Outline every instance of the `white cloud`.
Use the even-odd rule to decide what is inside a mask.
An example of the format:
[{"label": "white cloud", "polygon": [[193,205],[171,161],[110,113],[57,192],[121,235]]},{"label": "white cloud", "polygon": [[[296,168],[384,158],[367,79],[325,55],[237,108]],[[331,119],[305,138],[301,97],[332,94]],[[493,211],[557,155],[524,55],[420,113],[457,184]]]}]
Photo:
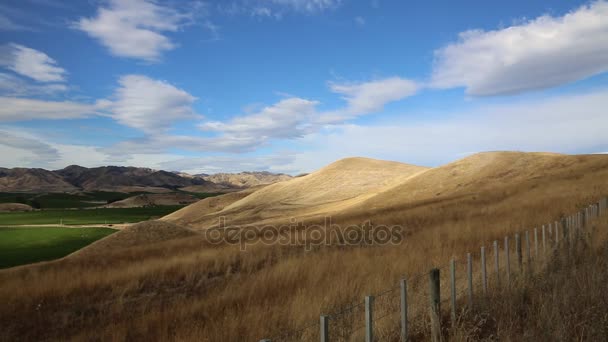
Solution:
[{"label": "white cloud", "polygon": [[367,23],[366,22],[365,18],[364,18],[360,16],[356,16],[354,19],[355,23],[359,26],[363,26]]},{"label": "white cloud", "polygon": [[164,81],[155,80],[142,75],[126,75],[119,79],[119,87],[115,92],[112,100],[101,102],[105,110],[109,111],[112,118],[124,125],[139,129],[149,134],[157,134],[170,128],[171,123],[180,120],[197,117],[192,107],[197,98],[184,91]]},{"label": "white cloud", "polygon": [[17,44],[9,44],[0,48],[0,64],[16,73],[30,78],[40,82],[64,82],[66,71],[62,68],[57,66],[57,62],[44,53],[34,49]]},{"label": "white cloud", "polygon": [[608,2],[598,1],[582,7],[561,17],[542,16],[518,25],[495,31],[472,30],[461,33],[459,41],[435,51],[436,59],[431,82],[431,86],[438,88],[465,87],[468,94],[480,96],[513,93],[556,86],[586,78],[590,76],[608,71]]},{"label": "white cloud", "polygon": [[330,89],[334,92],[343,95],[343,99],[347,102],[348,106],[327,115],[325,120],[333,120],[336,118],[343,120],[349,117],[372,113],[382,110],[387,103],[398,101],[415,94],[418,89],[418,85],[413,81],[397,77],[392,77],[373,81],[357,83],[345,83],[341,84],[332,82],[329,83]]},{"label": "white cloud", "polygon": [[60,83],[50,83],[36,84],[27,81],[14,75],[0,72],[0,94],[7,96],[18,96],[53,95],[69,90],[67,85]]},{"label": "white cloud", "polygon": [[168,32],[175,32],[193,21],[194,12],[197,8],[196,2],[186,10],[180,11],[170,7],[161,5],[151,0],[110,0],[108,6],[99,8],[96,16],[92,18],[82,18],[75,24],[76,28],[81,30],[98,40],[116,56],[140,59],[151,62],[158,61],[163,53],[177,46],[163,33]]},{"label": "white cloud", "polygon": [[388,103],[400,100],[415,93],[418,86],[412,81],[396,77],[367,82],[341,84],[329,83],[332,91],[343,95],[347,105],[334,111],[321,112],[316,109],[320,102],[294,97],[287,98],[251,114],[240,116],[226,122],[212,121],[204,123],[199,126],[202,130],[216,132],[219,136],[211,138],[202,138],[198,145],[213,150],[217,149],[234,152],[253,149],[266,144],[274,139],[295,139],[319,130],[325,125],[341,124],[357,116],[368,114],[379,111]]},{"label": "white cloud", "polygon": [[92,105],[68,101],[49,101],[32,99],[9,97],[0,97],[0,122],[15,121],[23,121],[39,119],[71,119],[80,118],[92,115],[98,112],[96,106]]},{"label": "white cloud", "polygon": [[316,114],[315,107],[319,102],[298,98],[290,98],[282,100],[271,106],[266,107],[257,113],[245,116],[238,117],[226,123],[220,122],[208,122],[201,125],[202,130],[216,131],[231,136],[256,137],[261,140],[265,140],[269,138],[291,138],[299,136],[307,132]]}]

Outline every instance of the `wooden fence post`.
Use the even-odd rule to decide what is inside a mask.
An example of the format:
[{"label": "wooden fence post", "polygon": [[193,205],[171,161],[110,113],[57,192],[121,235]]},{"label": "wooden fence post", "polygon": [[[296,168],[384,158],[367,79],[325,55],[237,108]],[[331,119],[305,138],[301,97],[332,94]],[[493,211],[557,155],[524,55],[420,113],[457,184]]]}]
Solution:
[{"label": "wooden fence post", "polygon": [[467,265],[468,285],[468,298],[469,306],[471,306],[472,308],[473,302],[473,271],[472,266],[473,268],[472,262],[472,258],[471,253],[467,253]]},{"label": "wooden fence post", "polygon": [[542,240],[543,250],[543,254],[546,254],[546,232],[545,225],[543,225],[542,228]]},{"label": "wooden fence post", "polygon": [[504,240],[505,260],[505,261],[506,281],[508,286],[510,283],[510,258],[509,243],[509,239],[507,235]]},{"label": "wooden fence post", "polygon": [[527,229],[525,232],[525,240],[527,257],[527,261],[528,265],[530,265],[531,259],[531,248],[530,243],[529,232]]},{"label": "wooden fence post", "polygon": [[535,226],[534,231],[534,251],[535,259],[539,258],[538,257],[538,230]]},{"label": "wooden fence post", "polygon": [[519,233],[517,233],[515,234],[516,252],[516,257],[519,269],[520,272],[522,269],[522,253],[521,242]]},{"label": "wooden fence post", "polygon": [[401,342],[405,342],[408,341],[408,319],[407,296],[407,283],[405,278],[400,281],[401,303]]},{"label": "wooden fence post", "polygon": [[452,258],[450,264],[450,273],[451,295],[451,312],[452,326],[455,326],[456,322],[456,295],[457,297],[456,288],[456,266],[455,259]]},{"label": "wooden fence post", "polygon": [[486,264],[485,247],[481,247],[481,269],[482,283],[483,295],[487,294],[487,279],[486,268]]},{"label": "wooden fence post", "polygon": [[498,242],[496,239],[493,243],[495,260],[496,281],[496,287],[500,286],[500,277],[499,266],[500,268],[499,259],[499,251]]},{"label": "wooden fence post", "polygon": [[324,315],[320,315],[320,341],[323,342],[329,342],[329,335],[328,326],[329,328],[328,320],[328,316]]},{"label": "wooden fence post", "polygon": [[[441,301],[440,296],[440,270],[436,268],[430,271],[429,276],[430,310],[431,332],[431,340],[434,342],[442,342],[441,331],[441,314],[440,305]],[[365,342],[372,342],[369,340]]]},{"label": "wooden fence post", "polygon": [[368,342],[373,342],[373,309],[374,297],[372,296],[366,296],[365,299],[365,341]]}]

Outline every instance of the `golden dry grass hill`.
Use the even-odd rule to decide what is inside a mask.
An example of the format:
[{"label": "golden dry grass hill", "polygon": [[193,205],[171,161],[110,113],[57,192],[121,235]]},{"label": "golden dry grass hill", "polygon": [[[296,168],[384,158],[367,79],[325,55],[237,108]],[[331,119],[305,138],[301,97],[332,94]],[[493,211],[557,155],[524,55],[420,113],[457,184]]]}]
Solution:
[{"label": "golden dry grass hill", "polygon": [[[154,340],[255,341],[316,322],[320,313],[327,313],[394,284],[405,274],[416,274],[445,263],[453,256],[461,256],[508,234],[554,221],[608,195],[608,155],[564,155],[541,153],[489,152],[473,155],[440,167],[428,168],[362,158],[351,158],[339,161],[309,175],[255,189],[202,200],[164,218],[162,223],[144,223],[123,235],[119,232],[64,259],[0,271],[0,319],[3,323],[0,340],[89,340],[92,335],[101,340]],[[400,224],[406,229],[406,237],[398,244],[369,246],[329,244],[306,251],[301,245],[253,244],[243,251],[236,245],[210,243],[202,232],[214,226],[217,218],[224,215],[233,224],[284,223],[292,216],[311,224],[319,221],[330,214],[335,224],[343,225],[371,220],[374,224]],[[300,335],[299,339],[312,340],[312,335]],[[349,322],[332,322],[332,327]]]},{"label": "golden dry grass hill", "polygon": [[[224,199],[239,199],[210,214],[206,211],[201,211],[201,205],[199,204],[185,208],[163,219],[168,221],[204,229],[217,224],[218,219],[221,215],[226,218],[230,224],[241,224],[262,223],[269,220],[293,217],[302,218],[338,212],[363,201],[383,190],[402,183],[411,177],[428,168],[395,162],[377,160],[366,158],[346,158],[338,161],[308,175],[272,184],[252,193],[249,191],[244,193],[225,195]],[[223,200],[221,195],[215,200]]]}]

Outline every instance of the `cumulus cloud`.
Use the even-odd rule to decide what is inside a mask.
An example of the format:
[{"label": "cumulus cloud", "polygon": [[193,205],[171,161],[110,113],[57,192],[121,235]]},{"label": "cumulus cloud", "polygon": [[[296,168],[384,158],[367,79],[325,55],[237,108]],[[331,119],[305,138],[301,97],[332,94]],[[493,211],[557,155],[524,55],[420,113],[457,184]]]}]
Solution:
[{"label": "cumulus cloud", "polygon": [[110,50],[113,55],[144,60],[150,62],[158,61],[163,52],[173,49],[177,46],[164,33],[169,32],[175,32],[193,21],[193,14],[197,7],[196,3],[186,10],[181,11],[170,7],[161,5],[151,0],[110,0],[107,6],[98,8],[97,15],[91,18],[82,18],[74,24],[76,28],[85,32]]},{"label": "cumulus cloud", "polygon": [[17,44],[9,44],[0,48],[0,65],[16,73],[40,82],[64,82],[66,71],[62,68],[58,66],[56,61],[44,53],[34,49]]},{"label": "cumulus cloud", "polygon": [[545,15],[521,24],[494,31],[472,30],[461,33],[458,41],[435,51],[436,59],[430,86],[440,88],[465,87],[468,94],[481,96],[514,93],[557,86],[608,71],[608,1],[597,1],[577,9],[560,17]]},{"label": "cumulus cloud", "polygon": [[290,138],[300,136],[308,131],[316,113],[315,107],[319,102],[298,98],[289,98],[282,100],[271,106],[265,107],[257,113],[245,116],[238,117],[226,123],[214,121],[205,123],[200,126],[203,130],[221,132],[230,136],[249,136],[264,140],[270,138]]},{"label": "cumulus cloud", "polygon": [[15,121],[23,121],[39,119],[72,119],[86,117],[98,113],[98,108],[94,105],[86,104],[68,101],[48,101],[35,99],[8,97],[0,97],[0,122]]},{"label": "cumulus cloud", "polygon": [[115,92],[112,100],[101,101],[100,105],[108,112],[113,119],[124,125],[138,129],[150,134],[157,134],[168,129],[173,122],[196,117],[192,105],[197,99],[187,92],[164,81],[155,80],[143,75],[126,75],[119,78],[119,87]]},{"label": "cumulus cloud", "polygon": [[330,88],[333,92],[341,94],[346,102],[346,106],[332,111],[318,111],[317,106],[321,103],[317,101],[293,97],[287,98],[251,114],[242,115],[226,122],[218,121],[209,121],[198,126],[203,130],[217,133],[218,137],[202,138],[198,145],[209,149],[235,152],[254,149],[265,145],[274,139],[295,139],[317,131],[325,125],[341,124],[357,116],[368,114],[379,111],[388,103],[400,100],[414,94],[418,86],[412,81],[396,77],[384,79],[366,82],[338,84],[330,82]]},{"label": "cumulus cloud", "polygon": [[331,90],[336,93],[343,95],[344,100],[348,103],[348,107],[339,111],[345,114],[352,115],[359,115],[371,113],[379,111],[388,103],[400,100],[413,95],[417,92],[418,88],[417,84],[413,81],[397,77],[382,79],[368,82],[354,83],[346,83],[342,84],[331,82],[329,84]]}]

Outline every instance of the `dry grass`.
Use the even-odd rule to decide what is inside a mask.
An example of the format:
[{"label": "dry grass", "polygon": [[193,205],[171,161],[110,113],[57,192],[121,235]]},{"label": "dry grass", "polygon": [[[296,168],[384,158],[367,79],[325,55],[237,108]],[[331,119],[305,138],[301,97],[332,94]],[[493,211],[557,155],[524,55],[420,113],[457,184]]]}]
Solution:
[{"label": "dry grass", "polygon": [[549,259],[545,269],[532,275],[523,276],[515,280],[511,287],[492,292],[472,309],[463,310],[455,326],[445,333],[449,340],[460,341],[599,341],[608,339],[608,293],[605,289],[608,279],[608,244],[606,240],[608,221],[605,216],[601,222],[596,222],[600,229],[594,234],[593,239],[571,252],[570,257],[563,248]]},{"label": "dry grass", "polygon": [[[443,265],[453,256],[460,257],[510,233],[552,221],[608,194],[608,157],[565,157],[535,166],[501,164],[500,174],[483,168],[466,176],[471,180],[467,186],[448,171],[441,195],[431,189],[425,190],[433,196],[395,203],[379,208],[373,206],[333,217],[336,224],[359,223],[370,218],[375,223],[406,225],[408,237],[398,245],[368,247],[335,245],[319,247],[307,252],[301,246],[255,245],[242,252],[235,246],[209,244],[201,234],[118,250],[108,249],[101,255],[97,254],[7,270],[0,272],[0,319],[4,324],[0,334],[2,340],[89,339],[94,335],[100,340],[158,340],[253,341],[318,321],[319,313],[328,313],[343,305],[362,301],[364,294],[375,293],[393,285],[405,274],[424,272],[436,265]],[[379,328],[380,336],[389,340],[395,336],[394,327],[387,323]],[[315,339],[317,326],[297,337]],[[334,325],[350,331],[349,320]],[[425,331],[425,321],[419,321],[420,330]],[[518,170],[526,170],[515,177]]]}]

